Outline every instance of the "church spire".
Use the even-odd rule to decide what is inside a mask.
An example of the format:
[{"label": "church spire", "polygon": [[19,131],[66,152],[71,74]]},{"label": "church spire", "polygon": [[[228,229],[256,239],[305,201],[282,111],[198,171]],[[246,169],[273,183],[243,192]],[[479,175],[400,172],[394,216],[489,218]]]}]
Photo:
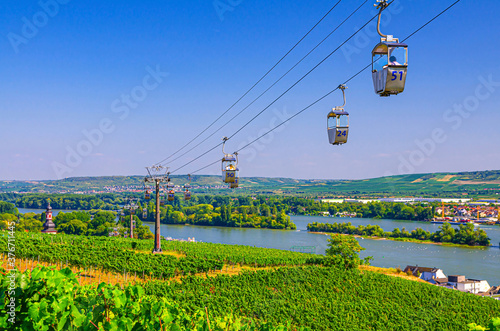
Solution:
[{"label": "church spire", "polygon": [[46,211],[46,220],[43,226],[44,226],[44,228],[41,233],[45,233],[56,234],[57,232],[55,228],[55,225],[52,220],[52,208],[50,205],[50,199],[48,199],[48,203]]}]

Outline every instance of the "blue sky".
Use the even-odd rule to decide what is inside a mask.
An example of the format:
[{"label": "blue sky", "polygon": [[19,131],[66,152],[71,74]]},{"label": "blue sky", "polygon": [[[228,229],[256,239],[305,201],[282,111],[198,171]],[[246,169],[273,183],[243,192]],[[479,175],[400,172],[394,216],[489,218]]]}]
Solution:
[{"label": "blue sky", "polygon": [[[144,168],[165,158],[197,134],[241,96],[333,6],[333,1],[297,2],[233,0],[173,1],[125,1],[115,2],[66,0],[8,1],[0,4],[0,59],[1,65],[0,120],[0,179],[55,179],[60,177],[144,174]],[[318,103],[263,140],[240,153],[240,176],[258,176],[331,179],[375,177],[392,174],[499,169],[500,115],[500,32],[497,21],[500,4],[496,1],[463,1],[408,40],[409,62],[406,90],[398,96],[380,98],[373,91],[370,71],[366,71],[348,83],[346,111],[351,114],[349,140],[343,147],[328,145],[325,117],[331,108],[342,103],[339,90]],[[235,150],[336,87],[370,62],[370,50],[379,41],[372,23],[248,126],[227,143],[227,151]],[[373,3],[369,0],[363,7],[300,65],[240,116],[202,145],[169,166],[176,169],[232,134],[332,51],[374,15]],[[218,127],[249,103],[300,59],[363,1],[343,0],[314,31],[214,128]],[[449,5],[452,1],[410,1],[396,0],[384,17],[382,31],[402,39]],[[222,153],[218,148],[181,170],[177,174],[192,172],[220,158]],[[213,165],[200,173],[218,174],[219,165]]]}]

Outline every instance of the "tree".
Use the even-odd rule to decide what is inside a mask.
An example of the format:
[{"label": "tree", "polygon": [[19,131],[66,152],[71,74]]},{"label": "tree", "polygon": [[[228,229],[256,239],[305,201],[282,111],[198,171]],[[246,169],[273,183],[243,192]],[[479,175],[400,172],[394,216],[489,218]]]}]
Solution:
[{"label": "tree", "polygon": [[58,215],[54,217],[53,221],[56,226],[57,227],[64,223],[66,223],[72,220],[77,219],[85,223],[91,222],[90,221],[90,213],[82,211],[76,211],[68,213],[62,212],[58,213]]},{"label": "tree", "polygon": [[225,204],[224,206],[223,204],[220,208],[220,213],[221,223],[226,224],[227,222],[227,212]]},{"label": "tree", "polygon": [[139,226],[134,229],[134,237],[136,237],[139,239],[153,239],[154,237],[154,236],[149,227],[145,225],[141,226]]},{"label": "tree", "polygon": [[63,232],[67,234],[84,235],[86,234],[87,230],[87,224],[79,220],[75,219],[72,220],[66,223],[60,225],[57,229],[58,231]]},{"label": "tree", "polygon": [[3,213],[5,214],[0,214],[0,230],[2,230],[7,229],[9,225],[11,222],[15,222],[17,221],[17,217],[15,215],[7,213]]},{"label": "tree", "polygon": [[454,243],[471,245],[471,246],[475,244],[474,225],[475,224],[469,223],[465,224],[467,225],[460,224],[459,226],[459,230],[456,234],[453,241]]},{"label": "tree", "polygon": [[107,211],[99,210],[94,216],[92,221],[94,225],[99,224],[96,226],[103,224],[107,222],[110,223],[114,223],[116,217],[116,213],[111,211]]},{"label": "tree", "polygon": [[394,228],[391,234],[391,237],[396,238],[402,237],[401,236],[401,232],[399,228]]},{"label": "tree", "polygon": [[361,264],[361,260],[358,255],[364,248],[360,246],[358,242],[354,237],[350,235],[332,234],[330,239],[328,239],[328,247],[325,253],[329,257],[335,257],[339,258],[340,262],[348,269],[354,268]]},{"label": "tree", "polygon": [[475,230],[475,238],[476,244],[484,246],[486,246],[490,245],[490,238],[488,237],[486,232],[482,229],[479,229],[479,228]]},{"label": "tree", "polygon": [[0,201],[0,214],[6,213],[13,214],[18,214],[18,211],[14,204],[2,201]]},{"label": "tree", "polygon": [[22,231],[39,232],[43,229],[43,225],[38,219],[34,218],[22,218],[16,228],[16,230]]},{"label": "tree", "polygon": [[434,241],[443,242],[452,242],[455,236],[455,230],[449,223],[445,223],[440,226],[439,230],[435,233],[434,240]]}]

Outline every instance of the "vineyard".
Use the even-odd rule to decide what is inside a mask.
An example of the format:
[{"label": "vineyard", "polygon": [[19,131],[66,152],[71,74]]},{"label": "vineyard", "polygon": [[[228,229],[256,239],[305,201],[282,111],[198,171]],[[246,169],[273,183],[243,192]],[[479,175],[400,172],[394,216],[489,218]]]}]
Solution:
[{"label": "vineyard", "polygon": [[[79,286],[75,275],[68,268],[60,271],[50,268],[36,268],[30,274],[26,273],[16,279],[15,297],[16,303],[15,314],[6,304],[10,298],[5,295],[9,287],[11,281],[3,271],[0,275],[0,329],[5,330],[146,330],[212,330],[217,331],[230,330],[288,330],[288,327],[281,325],[274,326],[269,323],[255,321],[229,315],[218,318],[209,318],[207,309],[203,309],[193,312],[187,312],[175,302],[169,299],[146,295],[143,288],[139,286],[128,286],[123,289],[101,283],[98,287],[84,286]],[[18,321],[14,324],[9,321],[11,317]]]},{"label": "vineyard", "polygon": [[[45,261],[69,266],[86,267],[116,272],[124,272],[161,279],[172,278],[181,275],[201,273],[222,269],[224,265],[246,265],[256,267],[295,265],[321,263],[323,256],[272,249],[205,243],[194,243],[171,241],[162,241],[164,254],[151,254],[153,242],[149,240],[139,240],[119,238],[74,236],[59,234],[55,236],[51,235],[17,232],[16,253],[17,258],[24,258],[39,261]],[[0,236],[0,248],[2,252],[7,251],[7,236]]]},{"label": "vineyard", "polygon": [[[4,269],[0,269],[0,329],[23,330],[42,330],[42,324],[52,330],[122,330],[305,330],[309,328],[315,330],[466,330],[469,323],[485,325],[500,313],[500,301],[454,291],[427,284],[389,276],[363,269],[346,269],[330,257],[270,249],[216,244],[162,241],[164,254],[151,255],[152,241],[118,238],[36,234],[16,232],[16,266],[24,275],[18,273],[16,282],[17,318],[25,324],[7,324],[6,305],[10,299],[6,294],[9,283]],[[221,269],[236,264],[250,266],[227,275]],[[0,235],[0,248],[6,253],[6,236]]]},{"label": "vineyard", "polygon": [[17,277],[15,295],[17,305],[16,316],[18,323],[14,325],[8,322],[7,291],[10,281],[4,272],[0,272],[0,329],[5,330],[244,330],[451,330],[468,330],[467,325],[473,323],[485,325],[500,312],[500,302],[490,299],[366,271],[353,270],[349,271],[335,267],[306,266],[244,273],[237,276],[219,276],[207,279],[194,276],[186,276],[182,282],[154,281],[146,283],[142,286],[131,285],[123,287],[108,285],[104,282],[94,286],[79,286],[77,277],[70,269],[36,268]]},{"label": "vineyard", "polygon": [[466,330],[468,323],[487,324],[492,317],[500,315],[500,302],[492,299],[479,297],[426,284],[366,271],[362,272],[357,270],[347,271],[343,269],[314,266],[283,268],[273,271],[261,271],[244,273],[238,276],[218,276],[214,278],[204,279],[197,277],[189,277],[181,283],[151,282],[145,285],[146,293],[177,301],[188,313],[207,306],[211,317],[224,316],[230,314],[276,323],[289,322],[293,325],[307,326],[317,330]]}]

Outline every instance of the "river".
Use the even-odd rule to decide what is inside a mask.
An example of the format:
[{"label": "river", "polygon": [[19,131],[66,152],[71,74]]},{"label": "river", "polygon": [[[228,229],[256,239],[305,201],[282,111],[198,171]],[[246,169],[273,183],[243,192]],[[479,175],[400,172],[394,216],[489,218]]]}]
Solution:
[{"label": "river", "polygon": [[[437,231],[440,225],[426,222],[353,218],[334,218],[311,216],[291,216],[292,221],[296,224],[298,230],[292,231],[262,229],[215,227],[208,226],[176,225],[161,224],[161,236],[182,239],[190,237],[195,237],[197,241],[228,244],[236,244],[289,250],[292,246],[315,246],[315,252],[323,255],[327,247],[327,235],[308,233],[306,228],[308,223],[316,222],[329,223],[351,222],[354,226],[371,224],[378,225],[386,231],[392,231],[395,227],[406,228],[409,232],[418,227],[431,232]],[[490,285],[500,285],[500,250],[498,246],[481,248],[453,247],[439,245],[356,238],[366,250],[361,253],[360,257],[373,256],[372,265],[379,267],[399,267],[403,269],[407,265],[415,265],[441,268],[446,275],[460,274],[473,279],[486,279]],[[498,245],[500,241],[500,226],[480,225],[488,234],[493,245]],[[18,208],[21,213],[32,212],[40,213],[44,210]],[[146,223],[154,233],[154,223],[147,222]],[[68,210],[53,210],[54,215],[59,212],[71,212]]]},{"label": "river", "polygon": [[[21,208],[17,208],[20,214],[21,212],[22,214],[29,213],[33,213],[40,214],[46,211],[46,209],[37,209]],[[66,210],[54,209],[53,208],[52,213],[54,217],[60,212],[71,213],[69,212],[78,211],[76,210]]]}]

